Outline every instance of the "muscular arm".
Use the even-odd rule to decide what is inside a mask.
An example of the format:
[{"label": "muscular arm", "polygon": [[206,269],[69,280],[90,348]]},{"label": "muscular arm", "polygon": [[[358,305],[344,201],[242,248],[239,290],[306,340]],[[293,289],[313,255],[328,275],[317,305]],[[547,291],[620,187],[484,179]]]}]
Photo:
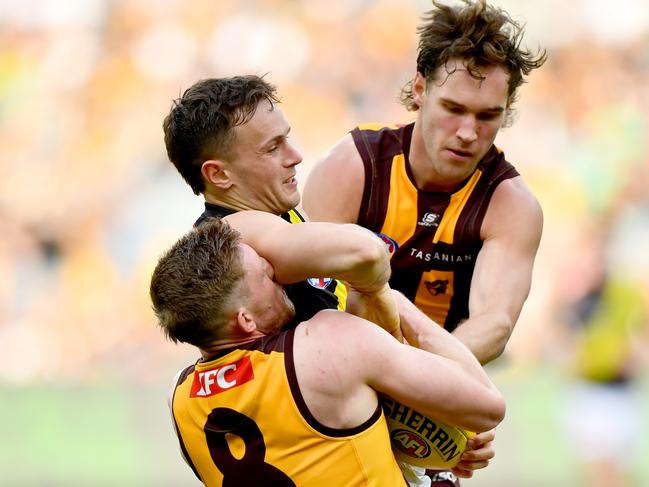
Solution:
[{"label": "muscular arm", "polygon": [[[351,134],[347,134],[319,161],[311,171],[303,192],[302,206],[311,221],[323,221],[341,223],[357,223],[364,186],[364,167]],[[351,286],[357,289],[360,293],[351,290],[348,296],[347,311],[376,323],[392,333],[394,337],[401,341],[402,335],[398,325],[399,321],[394,300],[387,287],[377,292],[367,293],[350,282]]]},{"label": "muscular arm", "polygon": [[463,367],[470,374],[485,385],[492,387],[491,383],[477,359],[467,347],[455,337],[429,318],[401,293],[393,290],[393,294],[398,308],[402,333],[410,345],[455,361]]},{"label": "muscular arm", "polygon": [[312,221],[324,221],[340,223],[357,223],[364,186],[364,167],[360,156],[356,148],[351,134],[347,134],[313,167],[305,184],[302,200],[302,205]]},{"label": "muscular arm", "polygon": [[[335,311],[324,311],[308,322],[308,335],[303,327],[297,335],[294,350],[299,382],[309,406],[315,402],[324,416],[338,422],[344,416],[354,415],[358,408],[362,411],[349,422],[358,425],[376,405],[376,396],[372,396],[371,389],[388,395],[397,401],[444,422],[479,432],[493,428],[503,419],[505,407],[502,397],[484,374],[477,362],[460,364],[456,360],[399,343],[385,331],[362,319]],[[425,340],[436,341],[432,335]],[[432,331],[444,331],[430,327]]]},{"label": "muscular arm", "polygon": [[482,231],[484,243],[478,256],[471,285],[469,303],[469,317],[452,333],[469,348],[483,365],[498,357],[504,349],[530,290],[533,265],[541,237],[543,220],[540,206],[519,177],[501,183],[495,191],[483,223]]},{"label": "muscular arm", "polygon": [[[478,257],[470,290],[469,307],[470,316],[454,331],[454,335],[467,346],[483,365],[501,354],[509,338],[530,289],[533,263],[538,248],[542,229],[542,213],[538,203],[519,177],[501,183],[494,193],[482,227],[483,246]],[[357,222],[364,185],[364,166],[351,136],[347,134],[312,170],[305,186],[303,198],[303,206],[313,220],[352,223]],[[407,303],[399,299],[399,312],[408,312]]]},{"label": "muscular arm", "polygon": [[328,223],[312,223],[290,224],[278,216],[258,211],[242,211],[228,216],[224,219],[242,235],[242,240],[253,248],[262,256],[272,263],[277,281],[283,284],[293,283],[312,277],[330,277],[345,280],[358,290],[372,292],[380,290],[387,282],[390,274],[389,257],[383,243],[370,232],[356,225],[340,225]]}]

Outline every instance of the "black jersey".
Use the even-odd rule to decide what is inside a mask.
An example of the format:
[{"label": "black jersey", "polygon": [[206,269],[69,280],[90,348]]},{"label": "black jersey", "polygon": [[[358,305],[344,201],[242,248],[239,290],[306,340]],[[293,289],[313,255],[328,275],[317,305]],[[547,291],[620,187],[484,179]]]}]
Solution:
[{"label": "black jersey", "polygon": [[[336,279],[328,278],[313,278],[284,286],[285,291],[295,306],[296,315],[283,329],[293,328],[298,324],[311,318],[319,311],[326,309],[337,309],[344,312],[346,306],[347,290],[344,283]],[[206,202],[205,210],[194,224],[195,228],[210,218],[222,218],[238,211]],[[304,218],[295,208],[279,216],[293,225],[305,222]]]}]

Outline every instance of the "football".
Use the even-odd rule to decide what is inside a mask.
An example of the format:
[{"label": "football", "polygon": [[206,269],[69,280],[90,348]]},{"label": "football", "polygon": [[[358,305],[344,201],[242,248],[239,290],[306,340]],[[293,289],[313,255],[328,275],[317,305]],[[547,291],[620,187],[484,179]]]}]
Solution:
[{"label": "football", "polygon": [[459,462],[461,454],[465,451],[468,439],[475,434],[473,433],[428,417],[386,396],[381,396],[380,401],[388,426],[393,452],[396,459],[415,466],[436,469],[446,469],[454,467]]}]

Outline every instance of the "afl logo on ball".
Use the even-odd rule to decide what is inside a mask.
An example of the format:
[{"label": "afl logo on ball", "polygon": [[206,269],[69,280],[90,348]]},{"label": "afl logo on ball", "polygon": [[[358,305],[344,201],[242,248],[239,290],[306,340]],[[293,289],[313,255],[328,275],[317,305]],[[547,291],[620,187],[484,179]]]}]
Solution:
[{"label": "afl logo on ball", "polygon": [[321,289],[325,289],[327,286],[332,280],[331,278],[311,278],[307,279],[307,281],[310,285],[316,288]]},{"label": "afl logo on ball", "polygon": [[375,234],[384,242],[390,254],[393,254],[399,247],[398,243],[387,235],[380,233]]},{"label": "afl logo on ball", "polygon": [[431,451],[429,446],[425,439],[412,431],[401,429],[391,430],[391,435],[392,445],[408,456],[411,457],[421,459],[428,457],[430,455]]}]

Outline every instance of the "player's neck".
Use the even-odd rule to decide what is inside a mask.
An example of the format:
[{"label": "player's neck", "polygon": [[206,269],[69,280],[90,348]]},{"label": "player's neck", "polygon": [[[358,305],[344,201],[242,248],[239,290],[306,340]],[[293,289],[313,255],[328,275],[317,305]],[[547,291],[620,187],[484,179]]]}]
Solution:
[{"label": "player's neck", "polygon": [[238,211],[252,210],[263,211],[273,213],[264,208],[261,208],[260,205],[243,198],[236,194],[219,194],[211,193],[206,191],[203,195],[206,202],[233,210]]},{"label": "player's neck", "polygon": [[264,336],[264,334],[258,332],[253,335],[236,338],[229,337],[215,340],[208,345],[200,349],[203,361],[207,360],[216,355],[222,350],[233,349],[242,345],[250,343]]}]

